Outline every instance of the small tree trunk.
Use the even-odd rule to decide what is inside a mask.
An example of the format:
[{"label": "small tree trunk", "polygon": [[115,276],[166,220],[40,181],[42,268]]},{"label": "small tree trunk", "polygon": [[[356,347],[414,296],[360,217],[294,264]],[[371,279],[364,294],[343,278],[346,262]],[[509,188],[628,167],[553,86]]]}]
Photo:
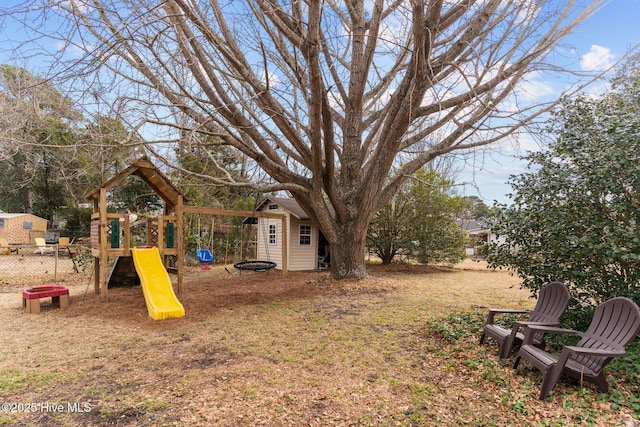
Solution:
[{"label": "small tree trunk", "polygon": [[394,253],[392,252],[390,248],[387,250],[385,250],[383,255],[381,258],[382,264],[387,265],[391,264],[392,261],[394,257]]},{"label": "small tree trunk", "polygon": [[34,195],[32,191],[27,189],[26,194],[24,200],[23,207],[24,205],[24,212],[29,214],[33,214],[33,203]]},{"label": "small tree trunk", "polygon": [[365,250],[366,228],[358,230],[359,227],[344,225],[338,237],[338,242],[331,242],[331,272],[333,277],[338,279],[351,278],[363,278],[368,276],[365,264]]}]

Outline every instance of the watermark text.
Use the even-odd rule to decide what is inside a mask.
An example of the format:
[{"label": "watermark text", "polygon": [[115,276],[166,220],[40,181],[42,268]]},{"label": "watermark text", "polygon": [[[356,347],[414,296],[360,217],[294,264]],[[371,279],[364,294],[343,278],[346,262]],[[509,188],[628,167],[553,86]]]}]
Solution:
[{"label": "watermark text", "polygon": [[4,413],[82,413],[91,412],[92,406],[90,402],[69,402],[61,403],[44,401],[46,402],[4,402],[0,404],[1,410]]}]

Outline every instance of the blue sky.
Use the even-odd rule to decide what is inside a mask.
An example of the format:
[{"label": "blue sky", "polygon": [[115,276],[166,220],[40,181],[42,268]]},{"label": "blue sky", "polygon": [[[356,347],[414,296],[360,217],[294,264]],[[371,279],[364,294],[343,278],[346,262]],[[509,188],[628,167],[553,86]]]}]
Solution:
[{"label": "blue sky", "polygon": [[[591,19],[584,23],[571,35],[565,39],[560,55],[563,61],[570,60],[579,68],[591,71],[603,70],[615,63],[630,49],[640,44],[640,0],[611,0]],[[507,183],[509,176],[523,172],[525,164],[516,158],[527,151],[541,149],[532,139],[526,137],[521,140],[518,150],[507,143],[499,145],[467,160],[463,166],[463,172],[456,178],[457,184],[465,184],[456,186],[460,194],[478,196],[491,206],[495,200],[502,203],[509,203],[506,193],[512,189]],[[0,27],[0,50],[0,60],[4,59],[2,49],[7,47],[6,41],[20,39],[22,32],[4,21],[4,28]],[[553,85],[545,86],[544,75],[535,81],[546,89]],[[3,6],[19,4],[20,0],[5,0]],[[560,95],[559,89],[557,93],[548,93],[551,97]],[[591,90],[596,92],[600,86],[596,85]]]},{"label": "blue sky", "polygon": [[[574,58],[578,66],[585,70],[594,71],[605,70],[623,57],[628,50],[640,44],[640,0],[613,0],[608,3],[592,18],[581,25],[575,32],[565,39],[563,50],[567,58]],[[464,171],[456,180],[466,185],[459,187],[462,195],[480,197],[491,207],[496,199],[500,203],[509,203],[509,199],[505,196],[512,188],[506,183],[510,175],[516,175],[524,171],[526,164],[518,160],[517,156],[528,150],[539,149],[533,141],[526,138],[521,141],[520,151],[509,147],[479,156],[474,159],[475,166],[467,163]],[[594,85],[590,90],[597,92],[602,86]]]}]

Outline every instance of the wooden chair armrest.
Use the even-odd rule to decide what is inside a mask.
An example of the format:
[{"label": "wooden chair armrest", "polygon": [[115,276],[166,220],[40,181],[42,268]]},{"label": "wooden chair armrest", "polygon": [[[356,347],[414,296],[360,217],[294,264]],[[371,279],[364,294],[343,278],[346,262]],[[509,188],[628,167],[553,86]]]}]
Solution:
[{"label": "wooden chair armrest", "polygon": [[516,309],[510,309],[490,308],[486,324],[493,324],[495,315],[498,314],[526,314],[530,313],[530,310]]},{"label": "wooden chair armrest", "polygon": [[515,321],[512,327],[512,331],[511,333],[514,338],[521,327],[525,330],[522,332],[526,334],[526,328],[529,327],[541,326],[542,327],[555,327],[559,325],[559,323],[536,322],[526,321]]},{"label": "wooden chair armrest", "polygon": [[517,324],[522,327],[534,327],[538,326],[545,327],[556,327],[560,324],[557,322],[541,322],[521,321],[516,321],[515,324]]},{"label": "wooden chair armrest", "polygon": [[587,355],[607,357],[624,357],[628,354],[625,350],[621,349],[614,350],[610,349],[597,349],[587,348],[572,346],[566,346],[563,348],[563,352],[566,351],[570,353],[574,353],[583,355]]},{"label": "wooden chair armrest", "polygon": [[576,354],[606,357],[623,357],[627,354],[624,349],[614,350],[585,348],[574,346],[564,346],[557,360],[557,364],[552,370],[556,371],[554,375],[557,379],[564,368],[571,354]]},{"label": "wooden chair armrest", "polygon": [[522,345],[533,345],[533,332],[538,332],[560,334],[581,335],[582,332],[574,330],[568,329],[552,326],[536,324],[530,325],[525,325],[525,338],[523,341]]}]

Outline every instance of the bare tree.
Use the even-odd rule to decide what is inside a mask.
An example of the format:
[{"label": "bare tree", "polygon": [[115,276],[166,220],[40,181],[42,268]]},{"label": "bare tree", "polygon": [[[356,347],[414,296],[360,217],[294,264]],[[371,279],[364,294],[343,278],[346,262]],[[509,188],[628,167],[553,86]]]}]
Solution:
[{"label": "bare tree", "polygon": [[52,219],[56,205],[61,206],[70,202],[76,205],[84,201],[86,193],[126,166],[121,165],[131,161],[136,153],[133,148],[121,146],[118,142],[127,138],[128,132],[123,124],[107,117],[96,116],[93,123],[87,123],[79,110],[75,108],[73,100],[59,91],[50,80],[33,75],[23,68],[9,65],[0,65],[0,179],[7,190],[0,196],[0,200],[12,199],[11,207],[15,208],[20,198],[23,211],[37,214]]},{"label": "bare tree", "polygon": [[[60,77],[71,74],[83,81],[74,85],[116,109],[157,155],[168,152],[159,143],[175,144],[181,135],[202,134],[210,138],[192,138],[232,146],[269,177],[269,185],[234,181],[230,175],[211,177],[231,185],[259,185],[261,191],[288,191],[323,231],[332,247],[332,273],[337,278],[365,276],[364,253],[367,226],[376,211],[386,204],[408,176],[430,161],[453,151],[466,152],[517,134],[551,107],[550,103],[532,103],[523,85],[534,72],[561,71],[546,60],[564,36],[595,12],[601,1],[580,3],[570,0],[394,0],[302,1],[250,0],[246,1],[146,0],[65,0],[41,10],[43,19],[56,21],[57,31],[45,34],[65,42],[68,49],[56,52],[64,60],[73,51],[82,51],[82,58],[57,62]],[[164,161],[171,166],[174,160],[164,155]]]}]

